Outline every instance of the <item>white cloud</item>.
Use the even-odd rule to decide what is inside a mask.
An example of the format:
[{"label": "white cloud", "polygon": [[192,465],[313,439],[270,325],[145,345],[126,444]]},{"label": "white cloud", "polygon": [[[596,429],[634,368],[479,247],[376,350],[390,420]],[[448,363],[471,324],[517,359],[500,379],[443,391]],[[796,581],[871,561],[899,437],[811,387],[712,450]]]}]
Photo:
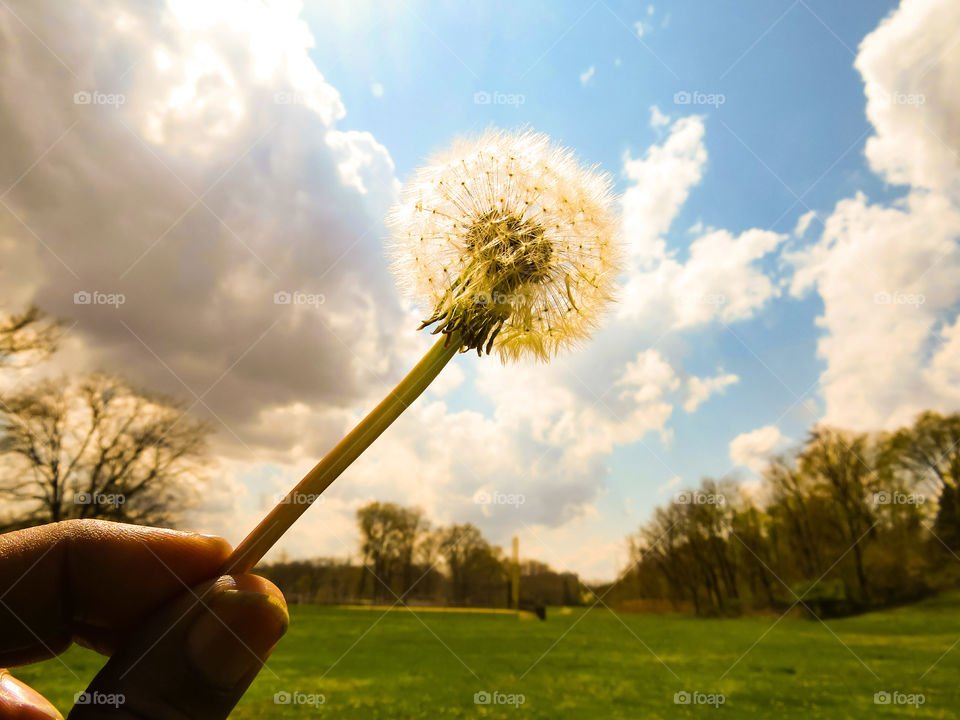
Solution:
[{"label": "white cloud", "polygon": [[957,388],[960,388],[960,316],[950,325],[945,325],[936,340],[939,344],[932,357],[929,367],[925,373],[927,381],[931,386],[943,389],[948,392],[953,391],[950,396],[957,398]]},{"label": "white cloud", "polygon": [[823,299],[824,312],[817,322],[824,330],[817,349],[827,365],[821,379],[826,422],[856,429],[893,428],[910,421],[917,412],[927,408],[950,412],[960,407],[960,355],[957,338],[960,262],[957,245],[960,238],[960,159],[948,148],[960,145],[960,99],[955,92],[960,80],[960,51],[955,30],[960,22],[960,4],[925,0],[904,0],[898,9],[862,42],[855,65],[864,78],[868,117],[876,129],[865,148],[872,169],[891,182],[910,185],[907,197],[887,205],[871,204],[863,194],[838,202],[817,243],[788,257],[796,269],[791,291],[796,295],[815,289]]},{"label": "white cloud", "polygon": [[960,235],[960,213],[944,196],[917,192],[890,207],[870,204],[862,194],[838,203],[819,241],[807,250],[787,256],[797,269],[791,289],[796,296],[815,288],[823,300],[824,312],[817,322],[825,331],[818,343],[818,352],[828,364],[820,380],[825,403],[825,422],[855,429],[892,428],[911,421],[916,413],[927,408],[946,410],[955,409],[960,399],[960,387],[944,381],[949,375],[949,365],[955,361],[950,340],[942,347],[936,338],[940,328],[956,323],[955,303],[960,299],[960,259],[957,252],[957,240]]},{"label": "white cloud", "polygon": [[668,125],[670,122],[670,117],[662,112],[657,105],[653,105],[650,109],[651,112],[650,127],[657,128]]},{"label": "white cloud", "polygon": [[935,0],[903,0],[899,8],[863,40],[855,65],[863,77],[867,99],[867,116],[877,131],[866,144],[866,154],[873,168],[891,182],[948,193],[956,200],[960,197],[960,176],[957,150],[960,146],[960,97],[956,90],[960,83],[960,46],[957,42],[957,29],[960,25],[960,3]]},{"label": "white cloud", "polygon": [[[404,316],[381,256],[381,218],[397,186],[389,153],[368,133],[335,128],[345,111],[338,92],[323,78],[307,53],[313,41],[294,4],[268,6],[257,1],[222,5],[175,2],[168,5],[79,2],[70,6],[70,32],[63,32],[60,4],[38,0],[0,18],[0,120],[6,144],[0,158],[0,185],[8,191],[0,224],[0,281],[7,297],[34,301],[55,315],[78,320],[69,337],[83,350],[59,361],[121,371],[144,385],[193,399],[192,391],[204,398],[194,412],[228,424],[220,439],[245,454],[288,450],[302,440],[287,427],[260,425],[260,419],[283,407],[322,406],[332,417],[367,397],[396,362],[395,326]],[[73,294],[80,290],[123,293],[127,302],[118,309],[73,304]],[[274,293],[299,291],[318,299],[314,304],[276,305]],[[29,40],[21,20],[52,46]]]},{"label": "white cloud", "polygon": [[706,400],[712,395],[718,393],[722,394],[726,387],[738,383],[740,378],[736,375],[727,373],[708,378],[691,377],[688,382],[688,396],[683,406],[684,410],[688,412],[694,412],[700,404]]},{"label": "white cloud", "polygon": [[456,363],[450,363],[443,371],[429,386],[429,391],[434,395],[440,397],[444,396],[463,385],[466,375],[461,365]]},{"label": "white cloud", "polygon": [[689,256],[686,262],[681,262],[675,253],[665,255],[649,269],[634,271],[628,279],[619,312],[623,317],[645,318],[651,323],[664,323],[677,328],[690,328],[718,318],[727,323],[751,317],[780,291],[758,262],[775,251],[781,244],[784,236],[768,231],[753,229],[736,236],[725,230],[711,230],[699,237],[689,246]]},{"label": "white cloud", "polygon": [[644,36],[645,31],[645,27],[642,21],[635,21],[634,26],[637,36],[641,38]]},{"label": "white cloud", "polygon": [[730,444],[730,458],[735,465],[747,467],[755,473],[761,473],[766,465],[771,454],[780,449],[789,442],[777,427],[768,425],[746,433],[742,433],[732,440]]},{"label": "white cloud", "polygon": [[657,488],[657,494],[661,494],[672,488],[676,487],[682,483],[682,479],[681,476],[674,476],[663,484]]},{"label": "white cloud", "polygon": [[370,90],[373,97],[379,98],[383,97],[384,93],[384,87],[380,82],[375,82],[371,84]]},{"label": "white cloud", "polygon": [[379,196],[372,199],[370,206],[371,214],[375,211],[389,206],[394,200],[400,188],[399,180],[395,176],[395,168],[388,151],[369,132],[332,130],[327,133],[326,142],[334,152],[341,182],[345,186],[354,188],[362,195],[369,195],[371,188],[379,192]]},{"label": "white cloud", "polygon": [[623,393],[627,396],[632,397],[635,402],[640,403],[656,400],[678,388],[680,383],[672,367],[663,357],[659,351],[653,349],[640,352],[635,360],[629,363],[617,384],[631,388]]},{"label": "white cloud", "polygon": [[648,149],[642,158],[624,157],[624,173],[631,182],[623,196],[623,225],[625,238],[632,251],[633,263],[618,312],[621,317],[637,319],[648,318],[644,322],[684,328],[704,323],[718,317],[727,322],[749,318],[779,292],[758,262],[778,248],[785,236],[765,230],[751,229],[735,236],[727,230],[697,229],[699,236],[689,245],[687,261],[681,261],[678,250],[668,251],[665,236],[693,188],[701,180],[708,157],[704,143],[705,128],[701,116],[688,116],[674,122],[665,141]]},{"label": "white cloud", "polygon": [[720,374],[714,377],[704,378],[693,376],[683,381],[661,352],[655,349],[648,349],[638,353],[635,360],[629,362],[616,385],[627,387],[621,393],[620,398],[629,398],[638,404],[655,402],[660,400],[681,388],[685,387],[686,397],[683,407],[688,412],[692,412],[713,394],[722,393],[726,387],[739,382],[739,377],[733,374]]},{"label": "white cloud", "polygon": [[593,77],[595,73],[595,66],[591,65],[587,70],[579,75],[581,85],[586,86],[590,81]]},{"label": "white cloud", "polygon": [[629,154],[624,155],[623,173],[631,183],[622,196],[624,237],[634,257],[643,265],[663,256],[666,248],[662,236],[669,228],[688,196],[691,188],[701,180],[707,155],[703,140],[705,130],[702,119],[698,115],[678,119],[670,128],[670,134],[663,144],[651,146],[641,158],[631,158]]},{"label": "white cloud", "polygon": [[800,216],[793,231],[793,235],[799,238],[805,235],[812,221],[818,216],[815,210],[810,210]]}]

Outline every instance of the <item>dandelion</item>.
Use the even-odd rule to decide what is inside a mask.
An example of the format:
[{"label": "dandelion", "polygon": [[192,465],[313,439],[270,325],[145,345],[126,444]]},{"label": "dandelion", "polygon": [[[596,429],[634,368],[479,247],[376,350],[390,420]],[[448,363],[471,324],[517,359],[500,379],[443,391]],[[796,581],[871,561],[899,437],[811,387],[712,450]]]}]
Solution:
[{"label": "dandelion", "polygon": [[527,356],[545,361],[561,350],[583,341],[596,326],[611,299],[621,256],[609,176],[582,166],[570,151],[552,144],[546,135],[529,132],[511,134],[491,129],[478,138],[460,140],[415,175],[388,216],[394,274],[408,294],[428,307],[422,327],[442,336],[397,387],[302,479],[238,547],[226,564],[225,573],[247,572],[327,487],[425,390],[454,354],[471,350],[489,354],[495,349],[503,362]]},{"label": "dandelion", "polygon": [[546,135],[527,132],[518,135],[490,130],[476,140],[461,140],[418,172],[387,219],[395,234],[392,246],[395,275],[409,294],[427,304],[432,312],[422,325],[450,338],[458,332],[461,349],[489,353],[495,347],[503,361],[529,355],[545,361],[558,350],[587,338],[611,298],[620,257],[609,177],[581,166],[570,151],[552,144]]}]

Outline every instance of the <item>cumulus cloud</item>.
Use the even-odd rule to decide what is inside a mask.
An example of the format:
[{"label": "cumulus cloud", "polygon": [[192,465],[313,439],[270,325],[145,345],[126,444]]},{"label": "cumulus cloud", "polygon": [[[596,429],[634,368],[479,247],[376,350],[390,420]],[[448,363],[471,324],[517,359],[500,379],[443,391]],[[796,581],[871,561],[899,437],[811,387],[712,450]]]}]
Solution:
[{"label": "cumulus cloud", "polygon": [[580,74],[579,78],[581,85],[586,86],[591,80],[595,73],[595,66],[591,65],[587,70]]},{"label": "cumulus cloud", "polygon": [[816,218],[817,214],[815,210],[809,210],[800,216],[796,224],[793,232],[794,236],[799,238],[804,236],[809,228],[812,221]]},{"label": "cumulus cloud", "polygon": [[926,407],[950,412],[960,406],[960,390],[955,382],[960,364],[956,341],[960,228],[959,186],[960,160],[951,149],[960,145],[960,105],[955,90],[960,80],[960,66],[954,29],[960,21],[960,5],[923,0],[907,0],[863,41],[855,64],[864,78],[868,117],[876,129],[865,148],[872,169],[891,182],[909,185],[906,197],[888,204],[871,203],[862,192],[837,204],[817,243],[787,257],[797,270],[790,290],[797,296],[814,289],[823,299],[824,311],[818,322],[824,332],[817,349],[827,365],[821,379],[826,422],[858,429],[892,428],[911,421],[915,414]]},{"label": "cumulus cloud", "polygon": [[722,393],[726,387],[738,383],[740,378],[736,374],[727,373],[708,378],[691,377],[688,383],[688,396],[683,406],[685,412],[694,412],[700,404],[716,393]]},{"label": "cumulus cloud", "polygon": [[955,408],[959,399],[957,386],[945,381],[949,376],[948,366],[956,359],[951,342],[937,339],[953,336],[946,328],[956,323],[955,303],[960,299],[960,286],[956,281],[960,268],[956,242],[960,234],[960,212],[942,195],[918,192],[891,206],[871,205],[863,194],[841,201],[827,220],[821,240],[807,250],[787,256],[797,270],[790,290],[798,296],[815,287],[825,306],[818,323],[825,331],[818,343],[818,352],[828,363],[820,382],[826,404],[824,422],[856,429],[893,428],[910,421],[916,413],[926,408],[945,410]]},{"label": "cumulus cloud", "polygon": [[672,367],[663,357],[659,351],[650,349],[639,353],[636,359],[628,364],[624,373],[617,384],[630,387],[625,393],[630,396],[637,402],[646,402],[658,399],[664,395],[676,390],[680,383]]},{"label": "cumulus cloud", "polygon": [[730,442],[730,458],[735,465],[746,467],[756,473],[761,473],[766,465],[770,455],[780,449],[789,442],[777,427],[769,425],[739,435]]},{"label": "cumulus cloud", "polygon": [[674,487],[679,486],[682,482],[682,476],[674,476],[663,484],[657,488],[657,493],[661,494]]},{"label": "cumulus cloud", "polygon": [[[235,3],[224,14],[214,5],[179,2],[78,2],[69,7],[70,32],[62,32],[63,6],[53,2],[34,2],[0,16],[0,131],[6,142],[0,162],[0,233],[5,295],[35,301],[51,313],[78,320],[70,336],[81,339],[89,365],[122,370],[148,386],[202,399],[194,410],[218,418],[229,427],[224,441],[286,452],[298,441],[291,428],[261,426],[260,420],[281,407],[321,404],[337,414],[368,394],[372,377],[393,371],[392,329],[402,311],[380,257],[381,217],[396,187],[391,156],[369,133],[336,129],[345,112],[339,94],[322,76],[306,53],[313,41],[294,4],[272,7],[256,2]],[[123,295],[122,305],[75,304],[75,293]]]},{"label": "cumulus cloud", "polygon": [[866,154],[873,168],[891,182],[950,193],[956,200],[960,195],[957,150],[960,146],[960,100],[956,90],[960,82],[960,46],[956,41],[956,30],[960,23],[960,4],[935,0],[904,0],[898,9],[862,41],[855,65],[863,77],[867,102],[867,116],[877,131],[866,144]]},{"label": "cumulus cloud", "polygon": [[650,127],[657,128],[668,125],[670,122],[670,117],[661,111],[657,105],[653,105],[650,109],[651,114],[650,123]]},{"label": "cumulus cloud", "polygon": [[[780,292],[761,265],[761,261],[779,248],[785,236],[769,231],[752,228],[736,235],[726,230],[706,228],[699,224],[690,230],[695,235],[683,258],[679,248],[669,249],[665,237],[693,187],[701,180],[707,159],[704,142],[705,128],[701,116],[691,116],[675,120],[664,143],[650,147],[641,158],[624,157],[624,174],[632,182],[623,195],[623,224],[625,237],[632,251],[633,261],[618,311],[620,316],[648,326],[671,328],[688,328],[717,319],[730,322],[749,318]],[[661,122],[663,118],[654,107],[652,122]]]},{"label": "cumulus cloud", "polygon": [[771,299],[779,295],[780,290],[758,262],[773,253],[783,241],[783,235],[764,230],[752,229],[735,236],[727,230],[714,230],[704,233],[690,244],[686,261],[677,258],[677,253],[666,254],[651,269],[634,271],[626,282],[623,301],[619,311],[622,316],[677,328],[688,328],[719,319],[727,323],[750,318]]},{"label": "cumulus cloud", "polygon": [[693,186],[701,180],[707,155],[703,140],[705,129],[702,118],[691,116],[678,119],[670,128],[670,134],[663,144],[650,147],[642,157],[633,158],[627,153],[623,161],[623,173],[631,183],[622,197],[624,236],[634,257],[643,265],[661,257],[666,249],[662,237],[670,227]]}]

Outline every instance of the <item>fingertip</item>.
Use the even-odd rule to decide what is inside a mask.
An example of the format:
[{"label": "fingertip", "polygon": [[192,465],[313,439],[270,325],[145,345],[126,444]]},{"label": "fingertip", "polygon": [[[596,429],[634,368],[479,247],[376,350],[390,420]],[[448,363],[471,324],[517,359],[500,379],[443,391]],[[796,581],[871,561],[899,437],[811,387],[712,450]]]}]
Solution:
[{"label": "fingertip", "polygon": [[63,720],[61,713],[45,698],[33,689],[16,679],[5,670],[0,670],[0,717],[4,720]]},{"label": "fingertip", "polygon": [[229,576],[233,581],[236,590],[259,593],[267,596],[273,601],[285,609],[286,607],[285,597],[280,589],[270,581],[261,576],[250,574],[242,574],[244,575]]},{"label": "fingertip", "polygon": [[228,541],[222,537],[217,535],[192,532],[188,533],[183,533],[196,547],[198,552],[216,561],[219,566],[226,562],[232,551],[232,547]]},{"label": "fingertip", "polygon": [[187,651],[192,662],[211,686],[226,690],[248,684],[288,628],[289,616],[282,593],[271,583],[264,578],[252,575],[221,577],[203,598],[204,609],[193,623],[187,636]]},{"label": "fingertip", "polygon": [[270,581],[258,576],[245,574],[235,576],[219,575],[198,584],[164,607],[130,634],[90,686],[91,690],[108,693],[122,693],[127,700],[126,711],[131,717],[201,717],[216,720],[227,717],[288,628],[289,617],[282,593]]}]

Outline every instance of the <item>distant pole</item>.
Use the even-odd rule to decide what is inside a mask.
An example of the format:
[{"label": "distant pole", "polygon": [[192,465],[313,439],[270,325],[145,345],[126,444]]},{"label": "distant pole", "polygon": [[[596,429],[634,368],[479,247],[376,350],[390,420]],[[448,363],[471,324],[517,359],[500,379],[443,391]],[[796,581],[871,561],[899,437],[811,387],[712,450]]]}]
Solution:
[{"label": "distant pole", "polygon": [[512,551],[513,557],[511,579],[511,604],[514,609],[519,610],[519,591],[520,573],[519,550],[519,537],[514,535],[512,545]]}]

